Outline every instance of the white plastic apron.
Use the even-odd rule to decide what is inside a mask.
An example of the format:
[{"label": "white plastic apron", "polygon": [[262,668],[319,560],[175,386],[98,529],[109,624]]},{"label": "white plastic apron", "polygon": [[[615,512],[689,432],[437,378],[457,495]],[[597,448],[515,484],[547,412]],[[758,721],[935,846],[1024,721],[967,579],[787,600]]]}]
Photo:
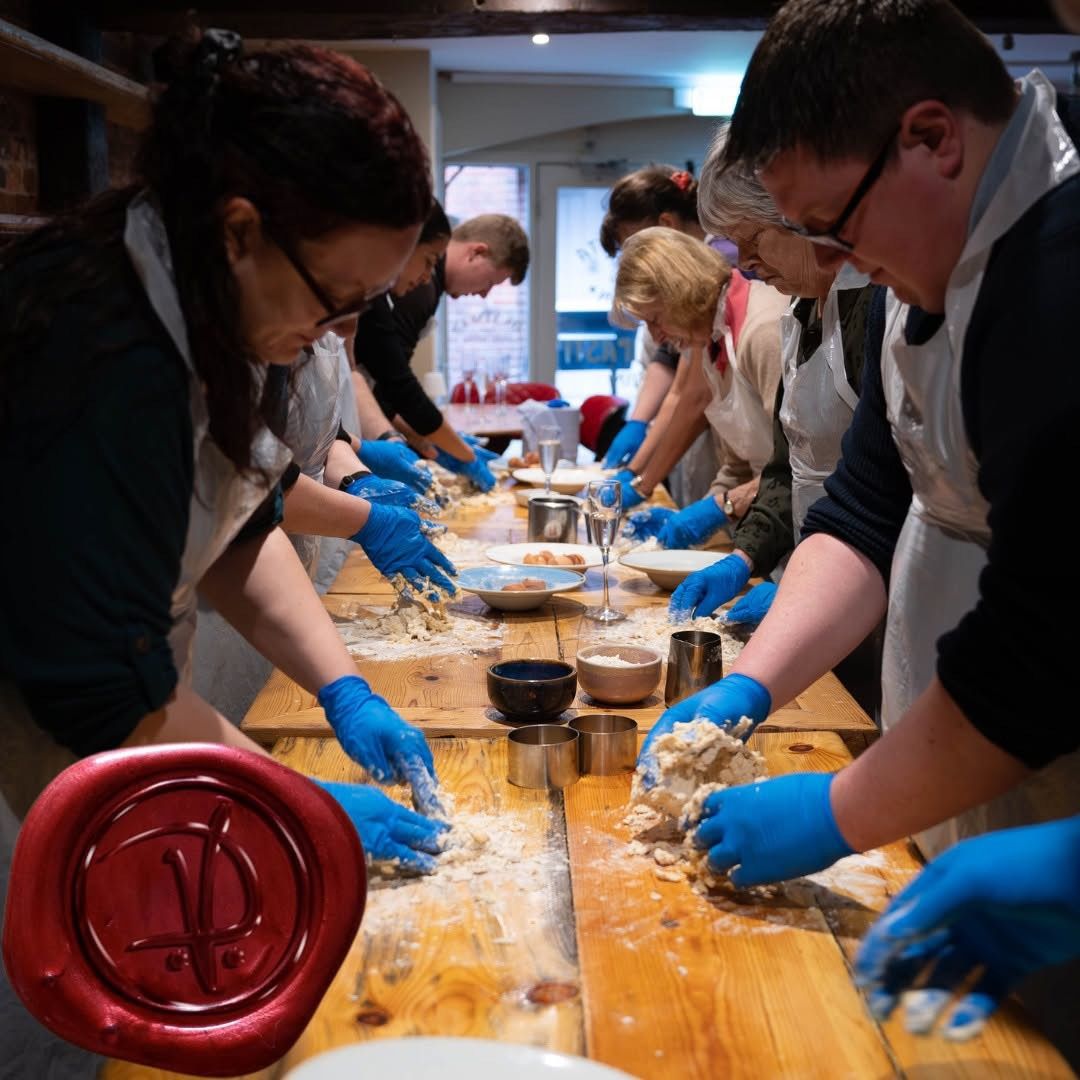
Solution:
[{"label": "white plastic apron", "polygon": [[[344,354],[344,344],[335,334],[329,332],[312,345],[313,356],[303,359],[294,381],[294,388],[289,403],[285,440],[301,473],[322,484],[327,456],[336,438],[341,421],[340,380],[342,371],[339,353]],[[309,575],[313,576],[317,568],[321,540],[318,536],[290,533],[289,537]]]},{"label": "white plastic apron", "polygon": [[185,325],[175,286],[166,231],[157,210],[144,194],[135,198],[127,211],[125,246],[150,302],[188,366],[190,384],[189,395],[193,434],[194,481],[187,535],[181,561],[180,576],[173,593],[171,609],[173,624],[169,637],[177,670],[184,682],[190,679],[190,653],[196,618],[196,589],[199,581],[267,496],[292,458],[289,448],[265,428],[258,433],[252,447],[253,462],[267,477],[241,475],[208,435],[209,419],[202,385],[192,364]]},{"label": "white plastic apron", "polygon": [[702,362],[713,396],[704,414],[720,440],[737,456],[748,463],[753,474],[759,474],[772,455],[772,420],[754,385],[740,372],[735,346],[726,314],[726,298],[722,294],[714,320],[713,340],[722,339],[732,377],[730,386],[725,390],[723,377],[711,359],[707,349],[702,351]]},{"label": "white plastic apron", "polygon": [[848,382],[845,368],[838,305],[838,288],[834,285],[827,295],[822,312],[822,343],[801,366],[798,362],[802,327],[793,312],[794,306],[781,317],[781,350],[784,393],[779,418],[789,445],[789,457],[792,475],[792,504],[794,537],[797,544],[809,506],[824,494],[824,481],[833,472],[840,456],[840,442],[851,421],[859,397]]},{"label": "white plastic apron", "polygon": [[[1037,96],[1009,170],[972,233],[948,282],[943,326],[926,345],[908,346],[902,335],[909,308],[890,296],[882,361],[885,400],[893,435],[911,480],[913,497],[893,560],[883,666],[882,720],[885,731],[896,724],[930,683],[936,671],[937,640],[975,606],[979,596],[978,577],[986,563],[990,532],[987,521],[988,506],[977,486],[977,461],[966,437],[959,389],[964,340],[992,247],[1035,201],[1080,170],[1077,153],[1053,110],[1054,90],[1037,71],[1023,81],[1035,85]],[[918,835],[919,847],[929,859],[961,839],[993,829],[1021,825],[1080,811],[1080,753],[1058,759],[1016,790]],[[1038,723],[1038,717],[1016,717],[1017,722]]]}]

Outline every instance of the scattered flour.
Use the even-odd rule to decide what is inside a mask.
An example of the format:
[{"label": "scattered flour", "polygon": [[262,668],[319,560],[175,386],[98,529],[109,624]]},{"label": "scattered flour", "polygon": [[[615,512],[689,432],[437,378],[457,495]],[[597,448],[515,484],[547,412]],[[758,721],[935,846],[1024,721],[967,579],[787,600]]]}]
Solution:
[{"label": "scattered flour", "polygon": [[[530,823],[506,810],[465,811],[456,809],[449,793],[439,792],[452,829],[444,835],[444,846],[431,875],[401,875],[395,862],[378,864],[379,876],[371,879],[362,932],[375,938],[388,935],[418,940],[437,926],[466,925],[478,917],[501,930],[493,944],[513,944],[521,927],[545,920],[544,908],[552,883],[569,873],[565,842],[554,829],[538,846],[532,840],[537,836],[536,823]],[[409,931],[417,912],[423,913],[424,927]]]},{"label": "scattered flour", "polygon": [[392,660],[463,652],[476,653],[497,648],[502,642],[504,628],[500,621],[441,605],[422,607],[399,601],[389,608],[368,608],[348,621],[334,620],[350,654],[382,660]]},{"label": "scattered flour", "polygon": [[469,566],[483,565],[488,563],[486,552],[491,545],[490,541],[465,538],[451,531],[447,532],[433,540],[436,545],[454,564],[459,569]]},{"label": "scattered flour", "polygon": [[745,645],[745,637],[721,620],[705,617],[674,623],[669,621],[667,607],[640,608],[628,613],[627,620],[605,626],[599,623],[596,633],[599,640],[609,639],[621,643],[647,646],[658,650],[665,659],[668,653],[671,633],[684,630],[702,630],[720,634],[722,639],[723,659],[725,671],[733,665]]}]

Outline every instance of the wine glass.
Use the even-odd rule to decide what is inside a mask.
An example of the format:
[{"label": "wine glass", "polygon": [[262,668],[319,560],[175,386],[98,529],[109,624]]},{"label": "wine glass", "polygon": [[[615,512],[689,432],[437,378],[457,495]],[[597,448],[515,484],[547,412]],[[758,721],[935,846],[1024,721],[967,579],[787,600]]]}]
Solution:
[{"label": "wine glass", "polygon": [[591,620],[606,623],[620,621],[626,618],[626,614],[611,608],[609,600],[608,566],[611,546],[618,534],[622,505],[622,491],[620,482],[611,480],[598,480],[587,483],[585,514],[591,541],[600,548],[603,562],[603,596],[601,606],[586,609],[584,615]]},{"label": "wine glass", "polygon": [[466,413],[472,413],[473,395],[476,390],[475,380],[476,370],[476,366],[474,362],[468,362],[462,366],[462,375],[464,386],[464,400]]},{"label": "wine glass", "polygon": [[554,425],[549,417],[545,416],[538,425],[537,434],[537,449],[540,461],[540,466],[545,478],[545,494],[550,495],[552,490],[551,486],[552,478],[560,455],[561,445],[558,428]]}]

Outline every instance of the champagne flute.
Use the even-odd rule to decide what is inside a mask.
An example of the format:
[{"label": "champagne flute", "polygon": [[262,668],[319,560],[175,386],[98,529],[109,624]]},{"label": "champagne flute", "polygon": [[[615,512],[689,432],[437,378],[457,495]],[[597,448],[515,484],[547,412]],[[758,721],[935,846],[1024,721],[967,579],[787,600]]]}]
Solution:
[{"label": "champagne flute", "polygon": [[586,492],[585,513],[589,531],[593,543],[600,547],[603,565],[603,596],[601,606],[588,608],[584,613],[585,617],[597,622],[608,623],[624,620],[627,615],[610,607],[609,596],[608,567],[611,547],[618,533],[622,506],[622,491],[620,482],[610,480],[589,481]]},{"label": "champagne flute", "polygon": [[476,367],[475,362],[466,362],[462,367],[462,375],[464,386],[464,395],[465,413],[470,415],[473,411],[472,408],[473,402],[472,398],[475,391],[475,383]]},{"label": "champagne flute", "polygon": [[538,450],[540,461],[540,466],[545,476],[545,494],[550,495],[552,490],[551,486],[552,478],[559,456],[562,441],[557,437],[543,437],[538,440]]}]

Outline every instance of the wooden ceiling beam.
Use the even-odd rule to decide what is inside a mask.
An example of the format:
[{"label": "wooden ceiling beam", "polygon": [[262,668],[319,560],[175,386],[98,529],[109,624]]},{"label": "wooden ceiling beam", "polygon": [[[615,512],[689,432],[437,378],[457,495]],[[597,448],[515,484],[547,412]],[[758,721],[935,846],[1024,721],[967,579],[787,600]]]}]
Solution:
[{"label": "wooden ceiling beam", "polygon": [[[199,24],[227,26],[248,37],[329,40],[385,38],[452,37],[527,34],[540,29],[555,34],[643,31],[762,29],[777,6],[776,0],[380,0],[312,0],[301,6],[293,0],[212,0],[198,7],[189,0],[95,0],[94,12],[102,29],[160,34],[173,32],[194,6]],[[1061,32],[1047,5],[1029,0],[959,0],[958,6],[986,32]]]}]

